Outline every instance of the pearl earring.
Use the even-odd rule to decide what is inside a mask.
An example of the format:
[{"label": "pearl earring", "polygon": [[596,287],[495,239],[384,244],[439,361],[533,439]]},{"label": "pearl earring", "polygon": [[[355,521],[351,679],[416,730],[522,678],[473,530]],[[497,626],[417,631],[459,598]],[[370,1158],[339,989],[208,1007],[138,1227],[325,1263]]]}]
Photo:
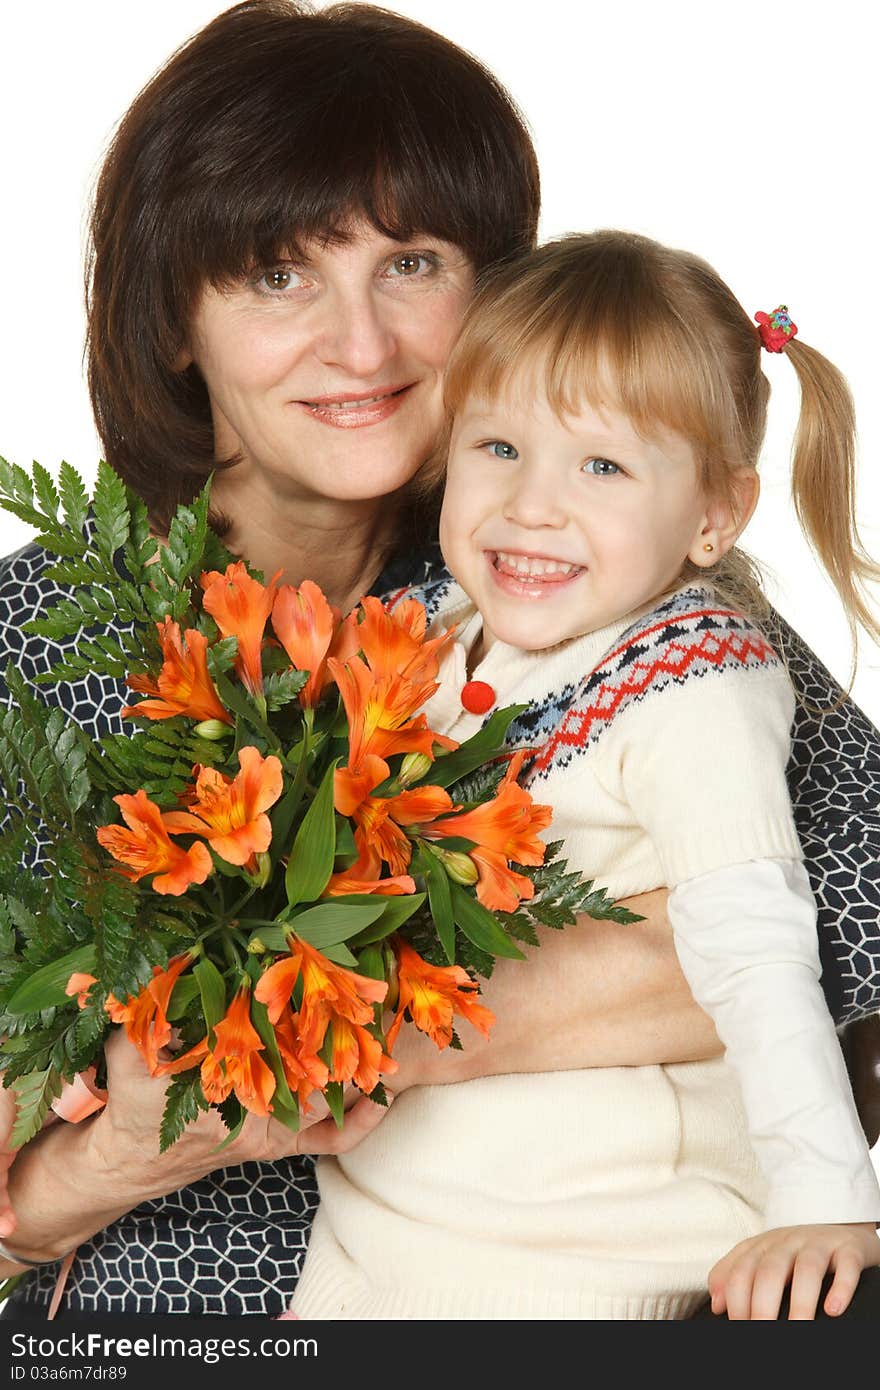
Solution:
[{"label": "pearl earring", "polygon": [[705,543],[703,546],[703,551],[709,553],[713,552],[715,548],[712,543]]}]

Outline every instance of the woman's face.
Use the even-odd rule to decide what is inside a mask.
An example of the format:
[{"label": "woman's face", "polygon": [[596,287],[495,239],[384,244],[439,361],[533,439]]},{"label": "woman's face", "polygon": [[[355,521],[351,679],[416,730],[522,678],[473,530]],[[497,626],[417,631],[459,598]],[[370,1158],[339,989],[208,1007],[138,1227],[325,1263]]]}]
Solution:
[{"label": "woman's face", "polygon": [[357,500],[389,495],[409,480],[432,451],[442,421],[442,373],[473,287],[473,267],[461,248],[423,234],[404,244],[390,239],[365,222],[357,222],[345,245],[309,244],[302,259],[261,268],[229,289],[205,288],[191,326],[188,353],[205,380],[213,410],[217,458],[241,453],[243,469],[261,474],[285,497]]}]

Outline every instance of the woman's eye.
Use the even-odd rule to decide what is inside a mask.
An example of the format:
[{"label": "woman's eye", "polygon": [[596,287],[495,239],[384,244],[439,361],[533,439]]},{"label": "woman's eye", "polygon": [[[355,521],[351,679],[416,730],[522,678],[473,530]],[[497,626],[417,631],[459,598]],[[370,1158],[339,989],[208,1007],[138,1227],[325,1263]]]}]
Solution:
[{"label": "woman's eye", "polygon": [[278,266],[260,272],[256,275],[254,282],[258,292],[269,295],[275,295],[296,287],[302,282],[302,276],[291,266]]},{"label": "woman's eye", "polygon": [[507,460],[515,460],[519,458],[518,450],[512,445],[504,441],[491,441],[484,446],[491,455],[497,458]]},{"label": "woman's eye", "polygon": [[428,272],[436,267],[436,258],[423,253],[411,252],[402,253],[390,261],[388,268],[392,278],[409,278]]},{"label": "woman's eye", "polygon": [[583,471],[591,474],[595,476],[612,476],[621,472],[617,464],[609,460],[602,458],[590,458],[583,465]]}]

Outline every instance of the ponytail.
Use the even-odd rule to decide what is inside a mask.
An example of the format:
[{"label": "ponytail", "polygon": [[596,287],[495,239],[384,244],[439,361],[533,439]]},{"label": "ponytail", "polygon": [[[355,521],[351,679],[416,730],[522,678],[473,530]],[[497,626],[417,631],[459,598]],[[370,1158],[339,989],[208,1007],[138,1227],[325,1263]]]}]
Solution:
[{"label": "ponytail", "polygon": [[789,340],[783,348],[798,376],[801,395],[801,409],[792,452],[792,496],[799,523],[838,592],[848,620],[855,654],[858,625],[880,642],[880,626],[865,585],[880,581],[880,567],[866,552],[860,538],[855,515],[855,466],[856,444],[855,413],[851,392],[842,374],[820,353],[799,341]]}]

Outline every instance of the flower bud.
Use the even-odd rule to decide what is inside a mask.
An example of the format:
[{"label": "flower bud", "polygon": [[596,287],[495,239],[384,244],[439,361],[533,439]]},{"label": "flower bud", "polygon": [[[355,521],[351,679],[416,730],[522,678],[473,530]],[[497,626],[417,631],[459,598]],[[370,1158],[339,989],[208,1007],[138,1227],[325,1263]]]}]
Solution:
[{"label": "flower bud", "polygon": [[432,765],[432,760],[424,753],[411,753],[403,759],[397,779],[401,787],[407,787],[421,779],[428,772]]},{"label": "flower bud", "polygon": [[391,1011],[396,1009],[399,996],[399,984],[397,958],[392,946],[388,942],[384,942],[382,950],[385,969],[385,977],[388,984],[388,991],[382,1005],[384,1010]]},{"label": "flower bud", "polygon": [[247,947],[247,954],[262,955],[266,953],[267,947],[258,936],[253,936],[249,941]]},{"label": "flower bud", "polygon": [[211,741],[217,741],[232,734],[233,730],[231,726],[215,718],[209,718],[198,723],[193,730],[198,737]]},{"label": "flower bud", "polygon": [[269,880],[271,873],[271,858],[268,852],[260,852],[255,855],[256,867],[254,871],[248,874],[249,880],[258,888],[265,887]]},{"label": "flower bud", "polygon": [[444,866],[449,877],[455,882],[464,886],[472,886],[477,883],[479,875],[477,866],[468,854],[460,851],[448,851],[435,846],[434,851],[440,859]]}]

